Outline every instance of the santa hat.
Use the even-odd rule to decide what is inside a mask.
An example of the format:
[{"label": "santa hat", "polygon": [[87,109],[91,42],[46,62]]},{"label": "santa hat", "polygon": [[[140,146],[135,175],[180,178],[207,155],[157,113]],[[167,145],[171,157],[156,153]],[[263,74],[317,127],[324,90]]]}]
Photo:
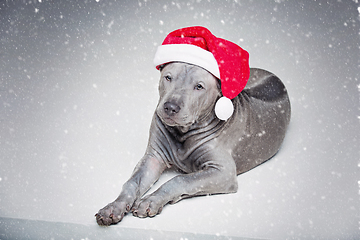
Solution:
[{"label": "santa hat", "polygon": [[168,34],[161,46],[158,47],[154,60],[154,64],[158,70],[161,65],[176,61],[188,63],[202,67],[211,73],[221,81],[221,89],[223,96],[218,101],[215,106],[215,112],[218,118],[222,120],[226,120],[232,115],[234,108],[231,99],[235,98],[244,88],[248,80],[250,71],[248,62],[249,56],[248,52],[237,45],[224,39],[218,38],[211,33],[208,29],[198,26],[193,27],[189,27],[176,30]]}]

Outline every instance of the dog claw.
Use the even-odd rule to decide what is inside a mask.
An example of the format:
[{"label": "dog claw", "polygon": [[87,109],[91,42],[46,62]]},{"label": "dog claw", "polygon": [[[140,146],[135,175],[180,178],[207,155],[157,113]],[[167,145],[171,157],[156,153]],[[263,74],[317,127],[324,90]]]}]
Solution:
[{"label": "dog claw", "polygon": [[134,216],[137,216],[138,211],[133,209],[133,211],[132,211]]},{"label": "dog claw", "polygon": [[128,211],[128,213],[131,209],[130,205],[127,205],[126,207],[126,211]]}]

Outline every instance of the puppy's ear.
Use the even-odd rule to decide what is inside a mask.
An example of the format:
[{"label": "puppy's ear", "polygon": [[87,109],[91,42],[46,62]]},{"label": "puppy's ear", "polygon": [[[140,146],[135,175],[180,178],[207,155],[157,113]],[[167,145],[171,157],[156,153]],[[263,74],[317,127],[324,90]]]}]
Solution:
[{"label": "puppy's ear", "polygon": [[166,63],[159,66],[160,73],[162,71],[167,64],[168,64],[170,63]]},{"label": "puppy's ear", "polygon": [[217,86],[220,91],[221,91],[221,80],[217,78],[216,77],[217,82]]},{"label": "puppy's ear", "polygon": [[159,66],[159,71],[161,72],[165,66],[165,64],[163,64]]}]

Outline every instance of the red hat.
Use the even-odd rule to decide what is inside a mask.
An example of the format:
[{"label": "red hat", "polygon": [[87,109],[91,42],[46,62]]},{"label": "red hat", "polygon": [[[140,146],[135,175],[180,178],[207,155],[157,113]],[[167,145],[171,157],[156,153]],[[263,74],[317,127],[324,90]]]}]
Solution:
[{"label": "red hat", "polygon": [[[249,56],[248,52],[237,45],[224,39],[218,38],[211,33],[208,29],[199,26],[189,27],[176,30],[168,34],[161,46],[159,46],[155,55],[154,62],[157,69],[163,64],[176,61],[184,62],[200,66],[210,72],[221,81],[221,87],[222,93],[228,100],[221,100],[224,102],[231,102],[231,113],[224,115],[230,115],[218,117],[223,120],[228,119],[232,114],[233,109],[232,102],[229,100],[235,98],[245,87],[249,77],[250,72],[248,60]],[[214,110],[222,111],[223,106],[216,106]],[[229,108],[229,106],[225,106],[224,108]]]}]

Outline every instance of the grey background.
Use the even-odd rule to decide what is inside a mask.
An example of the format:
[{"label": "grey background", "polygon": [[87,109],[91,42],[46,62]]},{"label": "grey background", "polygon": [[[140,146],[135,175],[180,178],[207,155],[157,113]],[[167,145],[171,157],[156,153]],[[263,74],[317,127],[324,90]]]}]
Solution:
[{"label": "grey background", "polygon": [[[25,219],[16,223],[31,226],[27,220],[38,221],[40,237],[42,224],[54,222],[87,225],[84,237],[91,239],[95,230],[98,234],[130,228],[151,232],[153,230],[221,236],[279,239],[291,238],[300,239],[360,239],[359,200],[360,182],[359,133],[359,3],[350,0],[334,1],[257,1],[245,0],[223,1],[206,0],[172,1],[115,1],[95,0],[73,1],[27,0],[21,1],[1,0],[0,5],[0,215],[0,238],[9,238],[11,230],[17,228],[11,219]],[[120,224],[106,229],[98,227],[93,216],[97,210],[117,197],[122,185],[145,150],[151,118],[158,99],[157,86],[159,74],[151,64],[156,48],[170,31],[192,25],[204,25],[217,36],[235,42],[250,53],[250,65],[271,71],[283,80],[291,97],[292,117],[287,136],[280,152],[270,161],[253,170],[238,177],[239,189],[236,194],[194,198],[164,208],[162,215],[142,220],[128,215]],[[169,172],[160,182],[164,181],[175,174]]]}]

